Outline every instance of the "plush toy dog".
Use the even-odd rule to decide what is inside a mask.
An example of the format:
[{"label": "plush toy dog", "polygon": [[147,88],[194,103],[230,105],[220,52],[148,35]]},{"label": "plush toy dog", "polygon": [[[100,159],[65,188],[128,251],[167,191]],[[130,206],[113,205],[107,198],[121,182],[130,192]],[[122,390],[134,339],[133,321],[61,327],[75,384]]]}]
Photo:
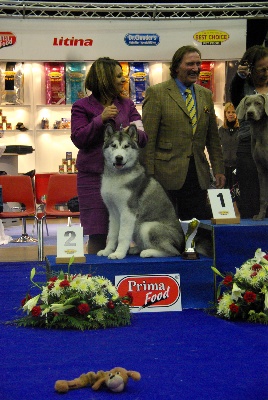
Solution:
[{"label": "plush toy dog", "polygon": [[125,369],[120,367],[116,367],[108,371],[105,372],[101,370],[96,373],[90,372],[83,374],[78,378],[71,381],[61,380],[56,381],[55,386],[55,390],[60,393],[67,393],[71,389],[77,389],[82,388],[87,386],[91,386],[93,390],[98,390],[104,383],[107,387],[107,388],[113,392],[120,392],[124,390],[128,381],[129,376],[136,381],[140,380],[141,376],[139,372],[133,371],[128,371]]}]

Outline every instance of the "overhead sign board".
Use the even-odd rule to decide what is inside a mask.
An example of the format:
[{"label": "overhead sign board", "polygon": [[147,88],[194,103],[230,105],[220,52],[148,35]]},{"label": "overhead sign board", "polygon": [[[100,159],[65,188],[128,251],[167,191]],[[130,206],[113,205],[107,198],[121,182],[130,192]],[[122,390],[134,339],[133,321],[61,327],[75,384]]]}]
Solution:
[{"label": "overhead sign board", "polygon": [[184,45],[193,45],[201,51],[202,59],[214,60],[233,59],[240,58],[246,48],[246,20],[229,20],[227,25],[225,20],[171,20],[167,21],[129,20],[78,20],[20,19],[1,19],[0,42],[0,56],[1,60],[19,61],[93,61],[99,57],[108,56],[117,60],[134,61],[171,61],[173,55],[178,48]]}]

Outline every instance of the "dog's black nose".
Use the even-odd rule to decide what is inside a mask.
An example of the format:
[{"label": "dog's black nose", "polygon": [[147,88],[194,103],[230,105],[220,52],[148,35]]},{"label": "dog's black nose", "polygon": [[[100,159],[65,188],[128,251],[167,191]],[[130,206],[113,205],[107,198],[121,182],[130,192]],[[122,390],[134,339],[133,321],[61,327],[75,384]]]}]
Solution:
[{"label": "dog's black nose", "polygon": [[254,114],[254,112],[250,111],[247,112],[247,117],[249,118],[253,118]]},{"label": "dog's black nose", "polygon": [[123,160],[123,157],[119,155],[120,156],[117,156],[115,157],[116,161],[117,164],[121,164]]}]

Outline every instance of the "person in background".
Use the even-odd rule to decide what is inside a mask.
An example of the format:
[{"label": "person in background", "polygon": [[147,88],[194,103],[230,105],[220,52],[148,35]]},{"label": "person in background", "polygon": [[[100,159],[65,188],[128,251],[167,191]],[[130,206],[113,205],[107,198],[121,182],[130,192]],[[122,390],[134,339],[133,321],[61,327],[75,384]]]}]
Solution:
[{"label": "person in background", "polygon": [[[148,143],[141,153],[142,161],[146,168],[148,174],[153,175],[167,191],[180,219],[187,220],[194,218],[205,219],[211,218],[211,211],[207,204],[207,190],[210,186],[210,166],[205,153],[206,146],[216,181],[217,188],[224,188],[225,182],[223,156],[218,131],[211,91],[195,83],[198,79],[201,67],[201,53],[195,46],[183,46],[176,51],[171,62],[170,71],[171,79],[147,88],[142,108],[142,118],[145,129],[148,135]],[[193,107],[195,116],[191,117],[186,104],[186,98],[191,94],[193,98]],[[186,89],[190,89],[190,93],[186,93]]]},{"label": "person in background", "polygon": [[101,177],[104,166],[104,161],[102,149],[104,141],[104,137],[105,123],[112,122],[118,131],[121,126],[126,129],[131,123],[137,126],[139,138],[139,146],[144,147],[147,141],[147,136],[143,128],[141,117],[132,100],[128,98],[121,96],[125,80],[120,63],[108,57],[104,57],[96,60],[92,65],[86,77],[85,84],[85,89],[92,92],[89,96],[78,100],[73,104],[71,112],[71,139],[75,146],[79,149],[76,164],[78,170],[77,183],[81,224],[85,235],[89,235],[88,246],[88,254],[95,254],[105,247],[108,228],[108,213],[101,197],[100,189],[101,185]]},{"label": "person in background", "polygon": [[[239,121],[240,126],[238,134],[237,163],[237,178],[240,195],[237,202],[241,218],[251,218],[259,212],[259,186],[257,169],[251,154],[251,141],[250,126],[248,121]],[[230,96],[232,102],[236,108],[244,96],[258,93],[261,94],[268,94],[268,48],[259,45],[255,45],[247,49],[240,61],[237,72],[232,81],[230,87]]]},{"label": "person in background", "polygon": [[239,124],[234,106],[232,103],[229,102],[225,104],[224,111],[224,120],[223,124],[219,129],[219,134],[221,142],[223,152],[223,156],[225,167],[225,173],[226,181],[225,188],[232,189],[236,183],[236,173],[234,173],[236,166],[236,157],[238,142],[238,136]]}]

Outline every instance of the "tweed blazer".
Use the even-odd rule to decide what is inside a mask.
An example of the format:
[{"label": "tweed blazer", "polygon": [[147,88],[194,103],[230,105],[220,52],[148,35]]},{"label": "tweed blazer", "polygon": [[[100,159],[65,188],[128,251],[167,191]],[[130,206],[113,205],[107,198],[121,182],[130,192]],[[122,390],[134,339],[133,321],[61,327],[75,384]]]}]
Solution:
[{"label": "tweed blazer", "polygon": [[144,128],[148,136],[148,141],[146,146],[141,153],[141,161],[145,166],[148,174],[152,175],[168,190],[179,190],[184,184],[189,166],[190,156],[194,156],[199,183],[201,188],[205,190],[210,186],[210,166],[205,153],[205,148],[207,148],[212,169],[214,174],[220,173],[224,175],[224,165],[222,152],[211,91],[197,84],[194,85],[197,107],[197,125],[195,134],[193,134],[191,119],[182,95],[174,79],[168,81],[152,86],[147,89],[142,109],[142,117]]}]

